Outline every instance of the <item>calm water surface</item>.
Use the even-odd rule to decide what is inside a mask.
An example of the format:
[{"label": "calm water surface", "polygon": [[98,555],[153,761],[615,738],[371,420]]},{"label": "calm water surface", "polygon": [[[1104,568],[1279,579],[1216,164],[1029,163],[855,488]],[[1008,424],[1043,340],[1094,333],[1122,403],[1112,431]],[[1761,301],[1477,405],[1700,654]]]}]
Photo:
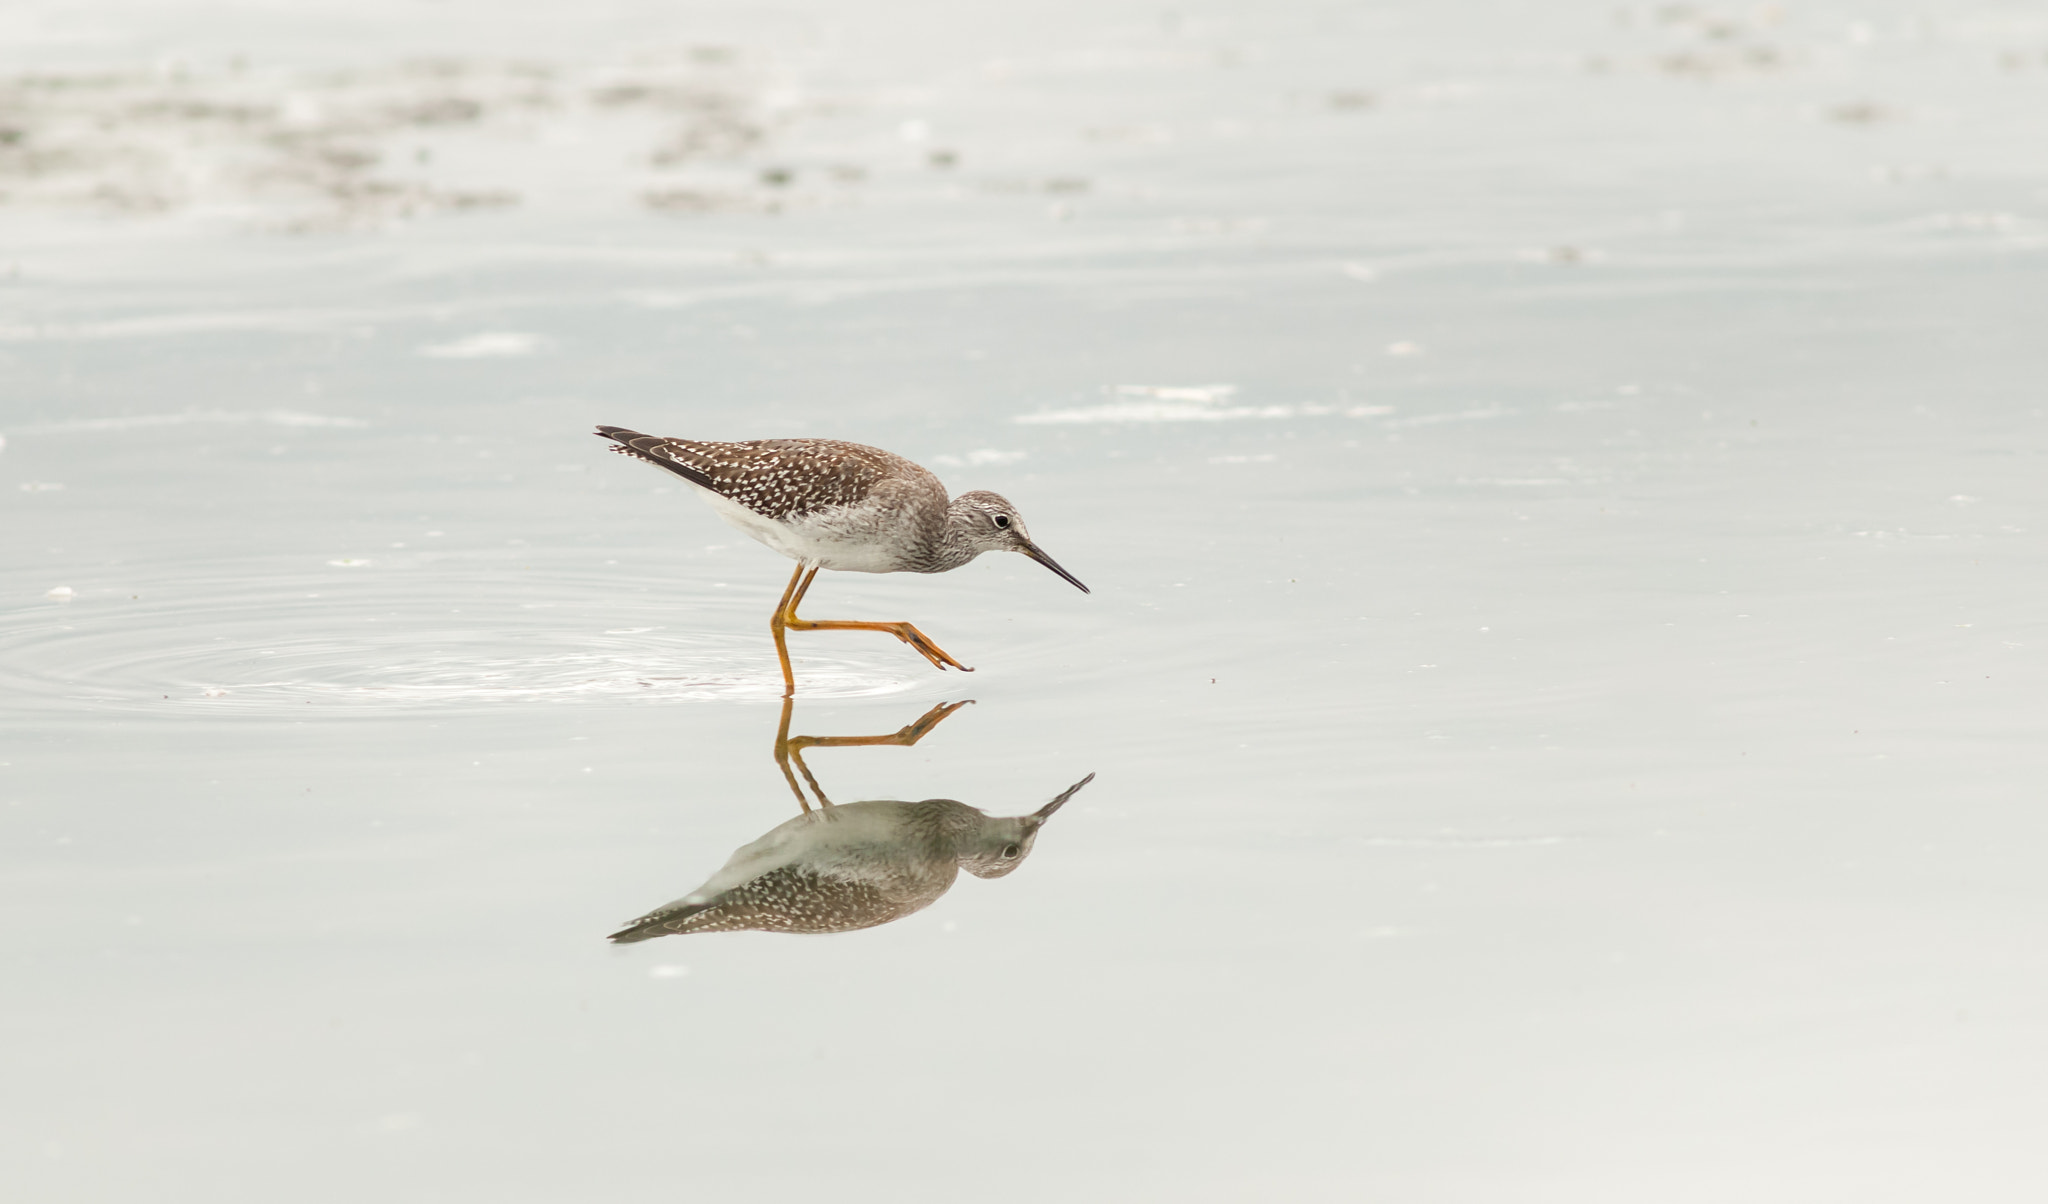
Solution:
[{"label": "calm water surface", "polygon": [[[1207,5],[790,5],[172,4],[27,4],[0,21],[0,637],[0,885],[5,905],[4,1178],[33,1200],[652,1200],[735,1192],[766,1199],[2035,1200],[2043,1091],[2043,557],[2048,15],[2028,6]],[[608,947],[604,934],[701,882],[737,848],[799,813],[774,753],[783,712],[766,622],[788,568],[653,470],[606,454],[593,422],[710,439],[810,434],[871,442],[1013,499],[1088,597],[1020,557],[988,557],[945,577],[829,575],[810,594],[813,617],[910,618],[976,672],[940,674],[882,635],[798,634],[793,736],[880,736],[970,698],[912,747],[815,747],[806,764],[834,801],[946,799],[1022,815],[1093,771],[1013,877],[962,881],[924,912],[849,935],[711,934]]]}]

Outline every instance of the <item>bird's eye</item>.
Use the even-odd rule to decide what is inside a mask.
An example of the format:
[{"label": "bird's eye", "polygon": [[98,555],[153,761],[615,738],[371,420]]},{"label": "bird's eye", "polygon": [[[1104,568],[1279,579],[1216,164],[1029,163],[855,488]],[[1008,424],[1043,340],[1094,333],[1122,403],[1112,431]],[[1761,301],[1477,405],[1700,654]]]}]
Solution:
[{"label": "bird's eye", "polygon": [[1002,514],[998,514],[993,516],[992,520],[995,527],[999,529],[1006,529],[1010,527],[1011,523],[1009,516]]},{"label": "bird's eye", "polygon": [[1020,854],[1021,850],[1019,845],[1014,842],[1005,846],[1001,852],[1001,857],[1006,860],[1017,858]]}]

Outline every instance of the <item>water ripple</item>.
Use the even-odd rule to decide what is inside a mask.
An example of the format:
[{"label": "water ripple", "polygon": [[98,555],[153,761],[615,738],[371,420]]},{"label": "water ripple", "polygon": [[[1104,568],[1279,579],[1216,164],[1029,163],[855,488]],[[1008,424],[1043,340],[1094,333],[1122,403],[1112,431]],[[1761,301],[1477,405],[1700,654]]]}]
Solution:
[{"label": "water ripple", "polygon": [[[334,575],[256,570],[182,571],[140,594],[86,588],[0,614],[0,713],[62,709],[225,712],[305,716],[309,707],[366,710],[469,709],[521,703],[663,703],[780,697],[783,684],[758,608],[720,593],[694,597],[688,587],[631,588],[610,577],[510,581],[488,566],[467,566],[433,574],[337,582]],[[822,664],[807,656],[799,661],[806,697],[851,698],[887,695],[913,688],[910,677],[844,659]]]}]

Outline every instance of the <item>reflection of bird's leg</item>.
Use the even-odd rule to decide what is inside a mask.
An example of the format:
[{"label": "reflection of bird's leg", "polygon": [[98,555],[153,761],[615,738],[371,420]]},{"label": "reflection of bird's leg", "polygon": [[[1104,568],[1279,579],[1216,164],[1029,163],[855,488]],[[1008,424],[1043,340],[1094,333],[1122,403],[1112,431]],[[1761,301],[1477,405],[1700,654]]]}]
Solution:
[{"label": "reflection of bird's leg", "polygon": [[800,584],[792,579],[793,596],[787,592],[772,624],[776,634],[778,650],[783,660],[786,684],[793,691],[793,680],[783,642],[782,630],[870,630],[892,634],[916,650],[937,668],[951,667],[964,671],[973,671],[942,650],[910,622],[845,621],[821,621],[800,619],[795,612],[819,570],[813,568]]},{"label": "reflection of bird's leg", "polygon": [[802,758],[804,749],[887,745],[912,747],[953,712],[969,704],[972,700],[937,704],[916,720],[891,734],[870,736],[789,737],[788,730],[792,708],[791,700],[785,698],[783,713],[775,747],[776,760],[788,783],[806,812],[811,808],[791,768],[792,761],[821,804],[828,807],[833,805],[824,794]]},{"label": "reflection of bird's leg", "polygon": [[787,741],[793,752],[806,748],[853,747],[887,745],[908,747],[916,744],[949,715],[974,701],[964,700],[958,703],[938,703],[918,719],[891,734],[871,736],[794,737]]},{"label": "reflection of bird's leg", "polygon": [[[792,755],[788,733],[793,707],[793,700],[787,692],[784,697],[778,732],[774,747],[774,757],[788,784],[797,797],[802,810],[807,813],[812,809],[790,766]],[[813,790],[818,790],[817,784],[805,766],[804,777],[810,781]],[[818,795],[821,804],[830,805],[820,791]],[[797,766],[802,767],[801,757],[796,755]],[[778,627],[776,634],[779,642],[781,633]]]}]

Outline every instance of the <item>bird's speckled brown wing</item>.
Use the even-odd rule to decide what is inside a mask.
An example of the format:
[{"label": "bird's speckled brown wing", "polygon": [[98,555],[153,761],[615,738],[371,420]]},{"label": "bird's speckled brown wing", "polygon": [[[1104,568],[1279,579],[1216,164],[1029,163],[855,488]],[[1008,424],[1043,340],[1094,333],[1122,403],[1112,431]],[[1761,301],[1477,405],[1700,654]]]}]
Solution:
[{"label": "bird's speckled brown wing", "polygon": [[901,457],[877,448],[845,441],[814,439],[777,439],[734,442],[709,442],[650,436],[624,428],[599,426],[596,433],[615,442],[614,451],[661,466],[770,520],[781,521],[819,511],[862,503],[883,483],[924,478],[944,498],[943,487],[925,469]]}]

